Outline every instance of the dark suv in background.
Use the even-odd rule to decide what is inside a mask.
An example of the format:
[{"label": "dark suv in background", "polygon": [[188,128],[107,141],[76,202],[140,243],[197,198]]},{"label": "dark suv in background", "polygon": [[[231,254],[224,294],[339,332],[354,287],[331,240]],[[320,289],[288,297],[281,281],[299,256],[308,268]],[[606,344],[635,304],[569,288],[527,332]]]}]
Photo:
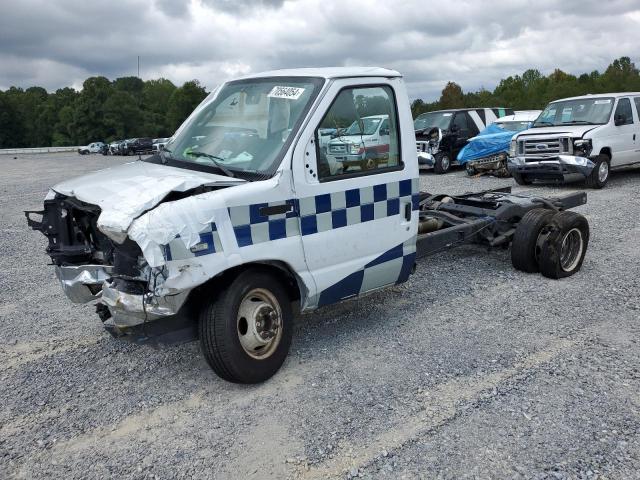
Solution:
[{"label": "dark suv in background", "polygon": [[419,165],[433,166],[435,173],[447,173],[451,166],[457,164],[457,156],[460,150],[467,144],[469,139],[475,136],[500,117],[514,114],[513,109],[501,108],[467,108],[435,111],[424,113],[415,118],[414,125],[418,154]]},{"label": "dark suv in background", "polygon": [[125,141],[121,146],[123,156],[124,155],[133,155],[137,154],[150,153],[152,150],[153,143],[151,138],[136,138]]}]

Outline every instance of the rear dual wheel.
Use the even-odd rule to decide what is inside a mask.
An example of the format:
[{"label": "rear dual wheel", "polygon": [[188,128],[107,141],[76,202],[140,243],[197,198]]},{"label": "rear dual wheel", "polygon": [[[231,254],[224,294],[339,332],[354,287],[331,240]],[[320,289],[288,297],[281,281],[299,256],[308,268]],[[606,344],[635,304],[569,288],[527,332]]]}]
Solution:
[{"label": "rear dual wheel", "polygon": [[512,243],[511,253],[512,263],[515,269],[527,272],[540,272],[543,276],[556,279],[571,276],[581,268],[589,241],[589,226],[585,217],[577,213],[569,211],[556,212],[544,209],[533,209],[526,213],[516,228]]}]

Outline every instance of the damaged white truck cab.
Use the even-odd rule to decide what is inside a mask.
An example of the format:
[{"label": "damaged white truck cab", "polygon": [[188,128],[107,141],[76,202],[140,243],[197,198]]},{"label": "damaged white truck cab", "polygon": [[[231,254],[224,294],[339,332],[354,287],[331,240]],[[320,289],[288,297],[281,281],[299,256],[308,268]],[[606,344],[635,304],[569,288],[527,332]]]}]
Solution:
[{"label": "damaged white truck cab", "polygon": [[[168,337],[199,338],[205,359],[218,375],[230,381],[249,383],[263,381],[275,373],[284,361],[291,343],[293,308],[305,311],[408,280],[418,254],[427,255],[469,241],[494,246],[514,244],[512,259],[515,267],[559,279],[579,271],[588,244],[588,225],[583,216],[562,210],[584,203],[587,197],[581,193],[557,199],[532,199],[511,195],[508,189],[457,196],[432,195],[418,192],[418,166],[409,102],[400,73],[379,68],[336,68],[281,71],[249,76],[222,84],[196,109],[162,151],[146,159],[104,170],[54,186],[45,199],[43,210],[26,212],[29,225],[49,237],[49,253],[66,295],[79,304],[97,299],[97,311],[107,330],[115,336],[137,339]],[[328,151],[319,144],[324,130],[342,129],[375,115],[389,123],[385,138],[385,161],[344,171],[329,168]]]}]

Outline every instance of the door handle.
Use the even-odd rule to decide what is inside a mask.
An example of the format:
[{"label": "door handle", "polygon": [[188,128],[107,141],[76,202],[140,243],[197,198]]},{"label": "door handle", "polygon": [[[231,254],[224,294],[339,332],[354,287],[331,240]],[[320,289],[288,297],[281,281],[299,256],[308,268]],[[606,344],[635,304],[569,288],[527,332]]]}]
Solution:
[{"label": "door handle", "polygon": [[412,208],[412,204],[410,203],[405,203],[404,208],[404,214],[406,221],[410,221],[411,219]]},{"label": "door handle", "polygon": [[633,141],[637,140],[636,139],[636,134],[633,134]]}]

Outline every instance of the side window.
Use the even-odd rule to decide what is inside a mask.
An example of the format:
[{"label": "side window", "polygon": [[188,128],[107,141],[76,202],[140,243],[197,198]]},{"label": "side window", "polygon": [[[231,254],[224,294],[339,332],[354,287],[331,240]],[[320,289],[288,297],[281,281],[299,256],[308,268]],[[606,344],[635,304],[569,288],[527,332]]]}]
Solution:
[{"label": "side window", "polygon": [[633,124],[633,119],[630,100],[627,98],[621,98],[618,102],[615,112],[614,118],[616,125],[624,125]]},{"label": "side window", "polygon": [[467,131],[468,129],[467,121],[466,116],[466,112],[460,112],[455,115],[453,122],[453,126],[457,127],[458,131]]},{"label": "side window", "polygon": [[638,118],[640,119],[640,97],[634,97],[634,101]]},{"label": "side window", "polygon": [[469,113],[464,114],[467,118],[467,123],[469,132],[469,136],[474,136],[478,134],[479,130],[476,124],[470,116]]},{"label": "side window", "polygon": [[392,88],[388,86],[365,86],[343,89],[336,98],[315,131],[318,163],[317,169],[320,180],[330,180],[353,174],[373,174],[401,168],[399,139],[400,138],[395,99]]}]

